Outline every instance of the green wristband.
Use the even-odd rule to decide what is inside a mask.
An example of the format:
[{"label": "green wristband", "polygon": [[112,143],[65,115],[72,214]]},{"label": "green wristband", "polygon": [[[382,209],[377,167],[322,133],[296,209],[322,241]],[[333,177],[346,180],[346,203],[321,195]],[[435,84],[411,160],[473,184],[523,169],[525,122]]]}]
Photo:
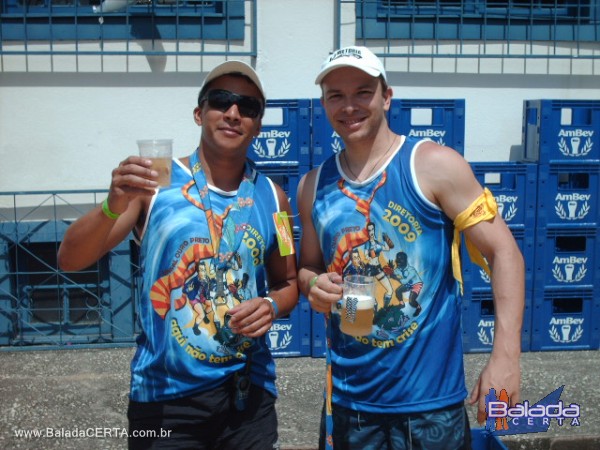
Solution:
[{"label": "green wristband", "polygon": [[310,281],[309,284],[310,288],[314,287],[318,279],[318,276],[320,275],[318,275],[314,276]]},{"label": "green wristband", "polygon": [[107,198],[103,201],[102,206],[102,211],[109,219],[114,220],[118,219],[120,216],[120,214],[115,213],[111,211],[109,206],[108,203],[108,198]]}]

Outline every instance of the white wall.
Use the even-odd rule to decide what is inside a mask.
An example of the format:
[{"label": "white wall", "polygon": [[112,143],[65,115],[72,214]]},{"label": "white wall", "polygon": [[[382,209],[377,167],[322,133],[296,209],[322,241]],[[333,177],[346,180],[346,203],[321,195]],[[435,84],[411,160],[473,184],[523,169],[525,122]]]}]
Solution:
[{"label": "white wall", "polygon": [[[0,191],[108,188],[111,170],[129,154],[137,152],[135,141],[141,138],[166,137],[175,139],[175,154],[181,156],[191,153],[197,144],[200,131],[191,118],[202,76],[220,59],[216,57],[88,57],[4,56],[0,60]],[[466,102],[466,129],[465,156],[472,161],[505,161],[518,150],[521,140],[522,105],[524,99],[600,99],[600,60],[560,60],[398,59],[388,58],[385,62],[397,98],[464,98]],[[334,0],[262,0],[258,4],[258,56],[254,64],[262,76],[269,98],[317,98],[320,92],[313,82],[322,60],[334,49],[335,21]],[[351,33],[343,31],[342,45],[354,44]]]}]

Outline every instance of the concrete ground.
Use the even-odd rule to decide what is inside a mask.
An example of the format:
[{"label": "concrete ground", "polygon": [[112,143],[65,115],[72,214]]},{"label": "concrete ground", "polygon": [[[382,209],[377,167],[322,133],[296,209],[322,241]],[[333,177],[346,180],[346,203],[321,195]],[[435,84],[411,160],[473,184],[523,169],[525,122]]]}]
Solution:
[{"label": "concrete ground", "polygon": [[[22,351],[0,352],[0,449],[89,449],[114,450],[126,448],[126,439],[119,434],[127,427],[126,411],[129,379],[129,363],[134,351],[132,347],[118,348],[47,351]],[[566,404],[577,403],[581,406],[580,426],[572,426],[566,423],[559,427],[554,420],[548,432],[505,437],[500,440],[510,449],[532,449],[573,450],[600,449],[600,351],[572,351],[568,352],[540,352],[524,353],[522,359],[523,378],[522,389],[523,399],[534,403],[559,387],[565,385],[561,398]],[[281,444],[284,449],[316,449],[324,375],[324,359],[306,358],[277,358],[280,395],[278,406]],[[466,354],[467,387],[471,388],[479,372],[487,360],[488,354]],[[33,438],[16,435],[40,431],[52,436]],[[475,411],[469,408],[472,426]],[[82,433],[84,437],[73,437],[70,435]]]}]

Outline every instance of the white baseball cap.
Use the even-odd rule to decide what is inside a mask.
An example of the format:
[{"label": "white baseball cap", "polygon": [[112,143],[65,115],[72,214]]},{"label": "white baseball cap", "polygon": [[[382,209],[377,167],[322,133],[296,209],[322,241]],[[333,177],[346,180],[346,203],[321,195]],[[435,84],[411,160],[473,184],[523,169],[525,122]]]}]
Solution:
[{"label": "white baseball cap", "polygon": [[200,89],[200,93],[213,80],[219,77],[230,74],[241,74],[247,76],[257,87],[262,95],[264,101],[266,99],[266,95],[258,75],[254,69],[243,61],[234,60],[230,60],[219,65],[212,69],[206,77]]},{"label": "white baseball cap", "polygon": [[322,65],[319,73],[314,83],[319,85],[328,73],[336,69],[343,67],[353,67],[361,70],[373,77],[382,76],[387,83],[386,73],[382,63],[379,58],[366,47],[354,46],[350,46],[337,50],[328,57]]}]

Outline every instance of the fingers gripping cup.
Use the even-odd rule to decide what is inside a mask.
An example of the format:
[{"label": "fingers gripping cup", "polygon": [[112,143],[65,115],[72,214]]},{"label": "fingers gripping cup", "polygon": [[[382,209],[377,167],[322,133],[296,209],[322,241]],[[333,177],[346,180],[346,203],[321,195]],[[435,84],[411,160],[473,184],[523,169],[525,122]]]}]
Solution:
[{"label": "fingers gripping cup", "polygon": [[373,324],[375,300],[374,295],[374,278],[360,275],[351,275],[345,277],[343,283],[343,296],[337,307],[340,311],[333,311],[340,314],[340,328],[343,333],[353,336],[365,336],[371,334]]},{"label": "fingers gripping cup", "polygon": [[171,183],[172,157],[172,146],[173,140],[169,139],[150,139],[146,140],[138,140],[139,153],[141,157],[152,159],[152,169],[159,173],[158,182],[159,186],[169,186]]}]

